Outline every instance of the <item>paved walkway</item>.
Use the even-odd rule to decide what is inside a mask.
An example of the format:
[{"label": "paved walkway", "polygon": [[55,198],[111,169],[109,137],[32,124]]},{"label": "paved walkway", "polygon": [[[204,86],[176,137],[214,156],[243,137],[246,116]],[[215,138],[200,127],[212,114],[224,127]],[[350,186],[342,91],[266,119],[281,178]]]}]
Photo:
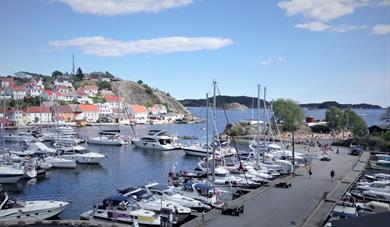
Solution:
[{"label": "paved walkway", "polygon": [[[288,189],[283,189],[271,187],[267,188],[261,188],[251,193],[245,200],[245,212],[238,217],[234,216],[221,215],[221,212],[217,210],[212,210],[205,219],[204,226],[243,227],[252,226],[302,226],[318,207],[323,199],[324,192],[330,192],[343,181],[344,177],[353,172],[357,175],[357,172],[352,170],[357,162],[358,157],[348,155],[348,149],[341,149],[339,154],[330,154],[329,156],[332,160],[328,162],[324,161],[315,161],[312,165],[312,170],[313,174],[310,179],[305,168],[299,171],[303,175],[294,177],[289,182],[293,185]],[[184,226],[198,226],[203,224],[197,220]],[[336,174],[334,181],[330,180],[330,171],[332,168]]]}]

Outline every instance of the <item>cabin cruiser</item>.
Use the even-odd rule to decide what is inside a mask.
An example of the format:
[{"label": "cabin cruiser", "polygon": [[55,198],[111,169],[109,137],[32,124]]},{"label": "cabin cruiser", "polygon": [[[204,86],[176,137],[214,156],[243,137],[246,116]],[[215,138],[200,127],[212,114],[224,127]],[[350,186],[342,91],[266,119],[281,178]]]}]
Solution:
[{"label": "cabin cruiser", "polygon": [[351,193],[354,197],[365,200],[377,201],[381,202],[390,203],[390,193],[386,192],[377,191],[371,190],[366,190],[362,191],[356,190],[352,190]]},{"label": "cabin cruiser", "polygon": [[146,189],[141,187],[136,189],[132,188],[128,188],[123,190],[118,190],[120,194],[121,194],[126,197],[130,198],[135,199],[140,206],[144,209],[153,211],[159,213],[160,213],[162,208],[164,208],[171,209],[173,213],[177,213],[178,222],[180,222],[187,218],[190,214],[191,213],[191,209],[183,206],[171,201],[167,201],[162,199],[155,196],[149,191]]},{"label": "cabin cruiser", "polygon": [[210,210],[211,208],[210,206],[203,203],[197,200],[181,195],[176,188],[172,187],[164,186],[160,185],[157,183],[153,183],[145,185],[146,190],[147,189],[158,197],[160,197],[164,200],[171,201],[179,204],[186,207],[190,208],[194,210],[201,211]]},{"label": "cabin cruiser", "polygon": [[369,180],[373,180],[377,181],[382,180],[390,180],[390,174],[380,173],[375,173],[377,174],[369,175],[365,175],[365,177]]},{"label": "cabin cruiser", "polygon": [[358,183],[358,186],[357,184],[356,189],[361,190],[367,190],[378,191],[390,193],[390,181],[386,180],[388,181],[378,181],[363,183]]},{"label": "cabin cruiser", "polygon": [[52,168],[76,168],[77,164],[76,161],[63,158],[59,156],[49,156],[44,158],[41,164],[41,166],[49,166]]},{"label": "cabin cruiser", "polygon": [[359,214],[373,214],[385,212],[389,212],[390,210],[390,205],[386,203],[374,201],[369,201],[371,202],[361,203],[359,202],[355,204],[359,211]]},{"label": "cabin cruiser", "polygon": [[4,137],[5,141],[9,142],[13,142],[30,141],[39,141],[39,138],[35,138],[34,136],[29,133],[21,132],[20,132],[16,134],[12,134],[4,135]]},{"label": "cabin cruiser", "polygon": [[147,135],[140,138],[136,138],[131,140],[133,144],[137,147],[146,149],[159,150],[171,150],[176,149],[178,148],[177,144],[174,143],[175,139],[175,138],[167,134],[168,133],[164,130],[150,130]]},{"label": "cabin cruiser", "polygon": [[375,157],[380,160],[385,160],[390,161],[390,155],[388,154],[375,154]]},{"label": "cabin cruiser", "polygon": [[60,154],[62,158],[75,161],[76,162],[82,164],[99,164],[106,156],[102,154],[94,152],[91,152],[85,149],[84,147],[77,145],[78,146],[62,147],[58,148],[59,154]]},{"label": "cabin cruiser", "polygon": [[98,134],[100,135],[96,137],[92,137],[88,139],[88,143],[93,144],[102,145],[121,146],[125,144],[125,141],[121,138],[119,133],[118,132],[106,131],[108,132],[103,131]]},{"label": "cabin cruiser", "polygon": [[57,215],[67,208],[70,203],[65,201],[44,200],[28,201],[20,201],[9,198],[7,193],[1,190],[0,193],[0,221],[5,221],[10,222],[15,221],[16,223],[20,221],[32,221],[48,219]]},{"label": "cabin cruiser", "polygon": [[216,167],[214,171],[215,179],[214,177],[213,184],[220,187],[221,186],[235,187],[244,188],[257,188],[261,185],[261,181],[264,179],[261,179],[255,180],[260,183],[255,182],[250,179],[239,176],[230,175],[229,171],[221,167]]},{"label": "cabin cruiser", "polygon": [[207,204],[213,207],[220,208],[224,205],[224,202],[220,201],[218,197],[222,194],[220,190],[207,184],[202,182],[196,183],[194,183],[190,180],[184,180],[183,185],[175,187],[176,191],[180,194],[187,197],[197,200],[205,204]]},{"label": "cabin cruiser", "polygon": [[155,214],[155,212],[143,209],[134,201],[124,196],[112,196],[103,200],[102,204],[96,208],[83,213],[80,216],[80,218],[86,220],[97,219],[101,219],[110,221],[114,221],[122,223],[131,224],[137,223],[143,225],[156,226],[160,226],[161,221],[159,216]]},{"label": "cabin cruiser", "polygon": [[24,176],[25,172],[24,170],[20,168],[16,168],[12,166],[2,165],[0,167],[0,184],[3,183],[11,183],[9,184],[15,183],[21,178]]},{"label": "cabin cruiser", "polygon": [[372,169],[386,170],[390,170],[390,161],[386,160],[383,160],[382,159],[375,161],[371,161],[370,164]]},{"label": "cabin cruiser", "polygon": [[[212,154],[213,150],[213,148],[211,145],[203,144],[192,144],[190,145],[182,146],[181,148],[185,153],[187,155],[201,157],[207,157],[207,156]],[[215,155],[222,156],[228,156],[233,155],[236,153],[235,149],[234,149],[230,147],[217,147],[219,148],[215,148]]]}]

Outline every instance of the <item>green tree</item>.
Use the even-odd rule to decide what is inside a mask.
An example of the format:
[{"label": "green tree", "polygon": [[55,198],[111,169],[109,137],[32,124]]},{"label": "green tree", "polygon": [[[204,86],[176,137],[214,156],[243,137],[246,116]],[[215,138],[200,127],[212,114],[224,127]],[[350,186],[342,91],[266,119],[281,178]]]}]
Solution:
[{"label": "green tree", "polygon": [[140,86],[141,84],[142,86],[143,82],[142,80],[138,80],[137,82]]},{"label": "green tree", "polygon": [[386,123],[390,123],[390,107],[388,107],[385,113],[382,114],[380,119],[381,121],[385,121]]},{"label": "green tree", "polygon": [[293,176],[295,176],[295,139],[294,135],[296,130],[298,130],[303,123],[305,116],[303,109],[296,103],[294,101],[287,99],[278,99],[274,104],[273,108],[275,117],[279,123],[279,121],[283,122],[284,128],[284,130],[290,131],[292,134],[292,144],[293,152],[292,150],[293,158]]},{"label": "green tree", "polygon": [[328,123],[329,128],[332,130],[339,131],[346,128],[347,125],[349,120],[348,117],[348,115],[344,116],[344,112],[338,108],[333,106],[326,111],[326,120]]},{"label": "green tree", "polygon": [[55,77],[63,75],[63,73],[61,71],[57,70],[56,70],[52,72],[52,77]]},{"label": "green tree", "polygon": [[112,90],[112,86],[110,82],[106,81],[98,81],[96,84],[99,90],[108,89],[108,90]]},{"label": "green tree", "polygon": [[282,121],[284,126],[284,129],[291,132],[296,131],[303,123],[305,116],[305,115],[301,107],[293,101],[288,99],[287,100],[283,99],[278,99],[274,104],[273,108],[275,116],[278,121]]},{"label": "green tree", "polygon": [[79,67],[76,72],[76,76],[75,74],[73,78],[75,81],[82,81],[84,77],[84,75],[80,67]]},{"label": "green tree", "polygon": [[358,116],[359,117],[355,119],[352,126],[352,132],[354,136],[362,137],[363,136],[367,136],[368,134],[367,126],[365,122],[362,118]]}]

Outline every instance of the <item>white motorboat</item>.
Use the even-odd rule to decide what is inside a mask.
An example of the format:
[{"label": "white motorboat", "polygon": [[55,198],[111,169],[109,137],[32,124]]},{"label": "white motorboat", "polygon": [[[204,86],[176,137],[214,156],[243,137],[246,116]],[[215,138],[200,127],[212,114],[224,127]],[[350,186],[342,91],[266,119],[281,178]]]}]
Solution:
[{"label": "white motorboat", "polygon": [[381,202],[390,203],[390,193],[378,191],[368,190],[361,191],[357,190],[352,190],[351,193],[353,196],[364,200],[377,201]]},{"label": "white motorboat", "polygon": [[[181,146],[181,148],[185,153],[187,155],[201,157],[207,157],[207,156],[212,154],[213,150],[213,147],[209,145],[205,144],[193,144],[189,145]],[[236,152],[234,148],[228,147],[222,147],[220,148],[216,148],[215,151],[215,155],[223,157],[224,156],[230,156],[236,154]]]},{"label": "white motorboat", "polygon": [[77,164],[76,161],[63,158],[59,157],[54,157],[50,156],[43,159],[43,165],[48,165],[52,167],[53,168],[76,168]]},{"label": "white motorboat", "polygon": [[65,201],[44,200],[28,201],[23,201],[13,200],[9,198],[6,192],[2,191],[0,193],[0,221],[6,221],[9,223],[15,221],[15,224],[20,221],[32,221],[48,219],[57,215],[67,208],[70,203]]},{"label": "white motorboat", "polygon": [[369,201],[371,202],[361,203],[356,203],[356,207],[358,208],[359,212],[359,213],[370,214],[380,213],[385,212],[389,212],[390,210],[390,205],[386,203],[374,201]]},{"label": "white motorboat", "polygon": [[381,160],[374,161],[370,161],[370,164],[372,169],[385,170],[390,170],[390,161],[386,160],[385,160],[379,159]]},{"label": "white motorboat", "polygon": [[155,214],[155,212],[143,209],[134,201],[124,196],[112,196],[104,199],[102,205],[100,205],[95,209],[87,211],[80,215],[80,218],[85,220],[100,219],[110,221],[118,222],[128,224],[134,224],[135,220],[138,224],[145,225],[156,226],[160,226],[161,222],[159,216]]},{"label": "white motorboat", "polygon": [[131,140],[133,144],[137,147],[146,149],[159,150],[173,150],[179,148],[179,147],[175,142],[175,138],[167,134],[167,132],[163,130],[150,130],[147,135],[140,138],[136,138]]},{"label": "white motorboat", "polygon": [[202,182],[198,183],[194,183],[191,181],[185,181],[182,186],[175,187],[176,191],[180,194],[187,197],[192,198],[201,202],[217,208],[221,208],[225,203],[219,200],[218,197],[220,196],[221,192],[220,190],[207,184]]},{"label": "white motorboat", "polygon": [[50,148],[48,146],[41,142],[35,142],[33,143],[29,143],[29,151],[30,151],[36,154],[54,154],[56,153],[56,149]]},{"label": "white motorboat", "polygon": [[121,135],[117,133],[107,132],[100,132],[100,135],[96,137],[92,137],[88,139],[88,143],[92,144],[105,145],[117,146],[121,146],[125,144],[125,141],[119,136]]},{"label": "white motorboat", "polygon": [[40,139],[36,138],[30,134],[28,133],[20,132],[17,134],[12,134],[4,135],[4,137],[5,141],[10,142],[16,142],[29,141],[27,142],[36,141],[40,141],[38,140]]},{"label": "white motorboat", "polygon": [[73,146],[69,147],[60,147],[59,150],[61,157],[67,159],[72,160],[78,163],[83,164],[99,164],[106,156],[102,154],[94,152],[91,152],[85,149],[84,147],[80,146]]},{"label": "white motorboat", "polygon": [[158,197],[160,197],[164,200],[171,201],[179,204],[186,207],[190,208],[194,210],[201,211],[210,210],[211,208],[210,206],[203,203],[197,200],[181,195],[177,189],[173,187],[164,186],[160,185],[157,183],[153,183],[145,185],[146,190],[147,189]]},{"label": "white motorboat", "polygon": [[9,184],[15,183],[21,178],[24,176],[25,172],[23,169],[21,169],[15,168],[11,166],[7,166],[3,165],[4,166],[0,166],[0,184],[3,183],[11,183]]},{"label": "white motorboat", "polygon": [[250,188],[256,188],[262,185],[260,182],[264,179],[256,179],[257,183],[247,178],[246,180],[245,178],[240,176],[232,175],[225,169],[221,167],[216,167],[214,171],[215,177],[214,181],[213,179],[213,184],[220,187],[223,186],[231,187]]},{"label": "white motorboat", "polygon": [[379,159],[380,160],[385,160],[390,161],[390,155],[388,154],[375,154],[375,157]]},{"label": "white motorboat", "polygon": [[377,174],[369,175],[365,175],[365,177],[369,180],[373,180],[377,181],[382,180],[390,180],[390,174],[380,173],[375,173]]},{"label": "white motorboat", "polygon": [[[178,222],[180,222],[187,218],[191,213],[191,209],[183,206],[171,201],[167,201],[160,198],[156,197],[150,192],[144,188],[132,189],[130,187],[129,192],[124,193],[123,196],[130,198],[135,199],[140,206],[144,209],[160,213],[162,208],[171,209],[173,213],[177,213]],[[124,191],[120,190],[121,192],[125,192],[126,190]]]},{"label": "white motorboat", "polygon": [[356,187],[358,190],[368,190],[384,192],[390,193],[390,181],[373,181],[375,182],[359,183],[358,184]]}]

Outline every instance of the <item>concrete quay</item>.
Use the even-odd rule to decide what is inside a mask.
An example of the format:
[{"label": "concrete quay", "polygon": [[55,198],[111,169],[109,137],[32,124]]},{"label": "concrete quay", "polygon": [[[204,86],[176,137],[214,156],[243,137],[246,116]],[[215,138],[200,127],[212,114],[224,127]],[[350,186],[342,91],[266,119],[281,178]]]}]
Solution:
[{"label": "concrete quay", "polygon": [[[315,160],[311,165],[313,175],[309,178],[308,171],[309,166],[298,169],[295,177],[289,176],[277,180],[268,187],[262,187],[247,194],[238,199],[231,202],[230,204],[240,203],[245,205],[244,213],[239,216],[234,216],[222,215],[220,210],[214,209],[205,214],[182,225],[183,227],[206,226],[241,227],[254,226],[314,226],[321,226],[336,203],[364,169],[369,158],[369,153],[363,153],[361,157],[353,156],[348,154],[349,149],[341,148],[339,154],[332,153],[327,156],[331,158],[331,161],[323,161]],[[275,188],[274,185],[279,182],[287,182],[293,184],[289,189]],[[336,174],[335,179],[331,180],[330,172],[333,168]]]}]

